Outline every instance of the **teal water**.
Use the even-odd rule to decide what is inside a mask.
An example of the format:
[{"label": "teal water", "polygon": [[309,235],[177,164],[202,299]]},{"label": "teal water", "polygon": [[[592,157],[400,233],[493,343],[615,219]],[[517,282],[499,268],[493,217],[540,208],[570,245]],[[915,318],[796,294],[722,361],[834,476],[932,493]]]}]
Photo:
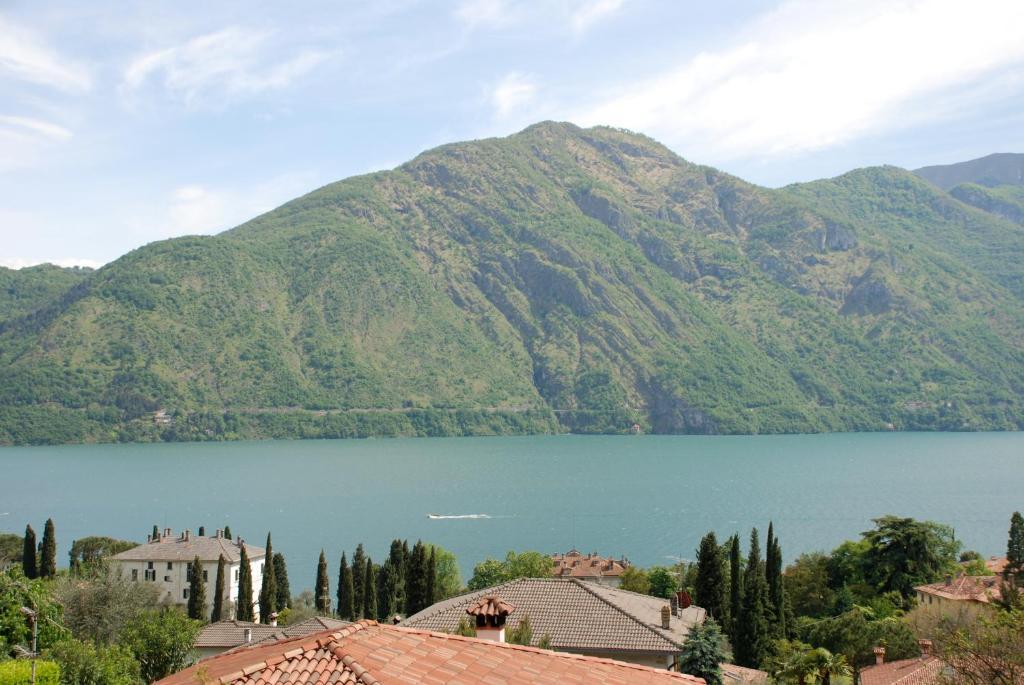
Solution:
[{"label": "teal water", "polygon": [[[700,537],[712,528],[721,537],[774,523],[788,560],[805,551],[830,548],[872,526],[870,519],[887,513],[932,519],[953,525],[966,546],[987,555],[1004,552],[1010,513],[1024,509],[1024,433],[891,433],[782,436],[562,436],[73,446],[0,449],[0,530],[21,533],[30,521],[40,535],[47,516],[56,522],[62,564],[73,538],[95,534],[143,541],[154,524],[175,529],[224,526],[262,547],[267,529],[272,530],[276,550],[286,554],[294,591],[312,585],[319,550],[326,549],[333,573],[340,553],[363,541],[374,560],[382,560],[393,537],[430,540],[456,552],[465,575],[476,561],[514,549],[564,551],[570,548],[626,556],[642,566],[693,557]],[[428,513],[447,515],[486,514],[492,518],[429,520]]]}]

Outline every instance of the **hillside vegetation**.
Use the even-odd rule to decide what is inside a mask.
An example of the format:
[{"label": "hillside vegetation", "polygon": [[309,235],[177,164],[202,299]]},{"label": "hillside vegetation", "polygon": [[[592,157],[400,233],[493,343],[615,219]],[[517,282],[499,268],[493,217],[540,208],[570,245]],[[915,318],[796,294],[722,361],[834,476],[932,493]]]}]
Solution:
[{"label": "hillside vegetation", "polygon": [[741,433],[906,429],[944,430],[1024,428],[1024,232],[1019,224],[956,199],[910,172],[890,167],[859,170],[835,179],[769,190],[682,159],[648,137],[617,130],[544,122],[511,137],[445,145],[395,169],[328,185],[221,235],[168,240],[140,248],[90,275],[35,310],[0,322],[0,441],[22,443],[56,441],[489,434],[551,431],[626,432],[634,422],[647,431],[671,433]]}]

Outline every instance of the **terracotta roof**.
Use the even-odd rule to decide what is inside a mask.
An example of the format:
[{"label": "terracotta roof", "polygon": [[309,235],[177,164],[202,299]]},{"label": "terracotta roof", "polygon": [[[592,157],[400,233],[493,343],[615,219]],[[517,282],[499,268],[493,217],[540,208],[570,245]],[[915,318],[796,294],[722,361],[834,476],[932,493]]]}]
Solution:
[{"label": "terracotta roof", "polygon": [[490,683],[494,685],[554,685],[562,683],[603,683],[609,685],[654,685],[676,683],[702,684],[703,680],[693,676],[600,658],[587,657],[489,641],[378,624],[364,621],[336,631],[328,631],[217,655],[157,682],[161,685],[193,685],[197,682],[224,685],[325,685],[337,683],[362,683],[366,685],[384,685],[390,683],[416,683],[447,684]]},{"label": "terracotta roof", "polygon": [[988,570],[999,575],[1003,573],[1008,563],[1008,558],[1004,556],[1002,557],[991,557],[985,562]]},{"label": "terracotta roof", "polygon": [[574,549],[565,554],[555,554],[551,556],[554,563],[553,575],[563,577],[587,578],[604,577],[615,577],[620,576],[629,564],[625,559],[616,560],[611,558],[602,558],[595,553],[584,555]]},{"label": "terracotta roof", "polygon": [[216,622],[204,626],[196,640],[195,646],[199,648],[231,648],[245,645],[245,629],[252,630],[249,647],[254,644],[301,636],[330,629],[336,629],[346,626],[349,622],[323,617],[315,617],[291,626],[272,626],[264,624],[233,620]]},{"label": "terracotta roof", "polygon": [[942,671],[942,663],[939,659],[930,656],[918,658],[902,660],[866,667],[860,670],[859,676],[861,685],[938,685]]},{"label": "terracotta roof", "polygon": [[481,598],[466,608],[466,613],[473,616],[494,617],[506,616],[510,614],[515,610],[514,606],[502,600],[495,595],[489,595]]},{"label": "terracotta roof", "polygon": [[999,587],[1001,576],[972,576],[962,575],[948,582],[947,581],[914,587],[916,591],[926,594],[953,600],[964,601],[974,601],[984,603],[990,603],[1001,596]]},{"label": "terracotta roof", "polygon": [[728,684],[737,683],[741,683],[745,685],[765,685],[768,681],[769,674],[767,672],[755,669],[727,663],[720,664],[724,683]]},{"label": "terracotta roof", "polygon": [[670,654],[677,654],[691,627],[704,619],[704,610],[694,606],[682,611],[680,616],[671,616],[669,630],[661,629],[661,607],[668,606],[670,601],[573,579],[551,578],[523,578],[440,602],[404,620],[401,625],[443,632],[453,632],[466,614],[466,610],[482,598],[493,595],[515,606],[517,610],[507,618],[507,629],[512,630],[528,614],[535,640],[546,634],[550,636],[552,647],[564,651],[640,652]]},{"label": "terracotta roof", "polygon": [[[112,559],[122,561],[193,561],[197,554],[201,561],[216,562],[222,553],[228,562],[236,562],[240,560],[241,545],[236,541],[221,537],[191,536],[187,540],[183,537],[173,537],[167,536],[157,541],[143,544],[113,556]],[[265,557],[265,549],[245,543],[246,553],[251,561]]]}]

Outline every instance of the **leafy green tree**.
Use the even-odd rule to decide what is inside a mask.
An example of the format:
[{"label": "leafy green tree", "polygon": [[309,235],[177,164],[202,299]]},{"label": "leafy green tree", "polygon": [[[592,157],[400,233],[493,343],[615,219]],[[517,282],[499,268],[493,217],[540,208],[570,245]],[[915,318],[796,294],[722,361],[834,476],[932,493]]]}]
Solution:
[{"label": "leafy green tree", "polygon": [[354,616],[356,618],[362,618],[365,601],[365,590],[364,585],[366,572],[365,571],[366,559],[363,544],[359,543],[353,556],[351,568],[353,580],[353,595],[352,599]]},{"label": "leafy green tree", "polygon": [[210,618],[211,622],[218,622],[227,618],[224,608],[224,600],[226,595],[227,569],[226,559],[222,553],[219,557],[215,585],[215,594],[213,600],[213,606]]},{"label": "leafy green tree", "polygon": [[828,615],[834,605],[836,593],[829,585],[828,574],[829,557],[821,552],[801,554],[786,570],[784,577],[786,596],[790,598],[795,614],[801,616],[822,617]]},{"label": "leafy green tree", "polygon": [[708,685],[722,685],[723,681],[720,664],[725,660],[726,656],[722,647],[723,639],[718,625],[714,619],[708,619],[705,623],[694,626],[683,645],[679,660],[679,671],[688,674],[703,678]]},{"label": "leafy green tree", "polygon": [[668,599],[679,589],[677,575],[673,570],[664,566],[653,566],[647,569],[647,573],[650,587],[648,592],[653,596]]},{"label": "leafy green tree", "polygon": [[[61,685],[61,676],[59,664],[49,660],[37,660],[33,663],[27,660],[8,660],[0,662],[0,682],[4,685],[31,685],[34,676],[35,685]],[[33,677],[33,664],[35,668],[35,672]]]},{"label": "leafy green tree", "polygon": [[90,569],[100,564],[109,557],[138,546],[135,542],[100,536],[88,536],[74,541],[69,552],[69,567],[73,573],[79,574],[88,573]]},{"label": "leafy green tree", "polygon": [[816,648],[812,653],[810,660],[815,666],[817,670],[817,675],[821,680],[822,685],[831,685],[833,677],[844,679],[848,678],[852,675],[852,670],[845,656],[841,654],[834,654],[823,648]]},{"label": "leafy green tree", "polygon": [[88,641],[67,638],[47,650],[46,656],[60,665],[60,682],[64,685],[137,685],[141,680],[140,665],[130,650],[120,645],[98,646]]},{"label": "leafy green tree", "polygon": [[262,623],[269,624],[271,620],[271,615],[277,612],[278,607],[277,603],[278,597],[276,573],[276,568],[273,562],[273,555],[271,534],[269,531],[267,535],[265,558],[260,595],[259,594],[260,619]]},{"label": "leafy green tree", "polygon": [[253,598],[252,575],[251,564],[244,544],[242,543],[240,553],[240,564],[238,594],[236,604],[236,619],[240,621],[253,621],[254,617],[253,606]]},{"label": "leafy green tree", "polygon": [[934,582],[946,572],[955,569],[959,546],[950,527],[932,522],[891,516],[874,519],[877,528],[863,533],[864,540],[869,544],[865,558],[868,580],[881,592],[897,591],[905,598],[912,597],[914,585]]},{"label": "leafy green tree", "polygon": [[276,606],[279,611],[288,608],[292,608],[292,600],[288,578],[286,561],[282,553],[275,552],[273,556],[273,561],[276,585],[277,589],[276,600]]},{"label": "leafy green tree", "polygon": [[84,639],[101,646],[114,644],[124,627],[144,611],[158,607],[160,592],[155,584],[134,582],[124,577],[117,570],[94,566],[94,572],[88,577],[60,577],[53,586],[52,598],[63,607],[63,624],[79,639]]},{"label": "leafy green tree", "polygon": [[646,571],[636,566],[627,566],[623,571],[620,577],[620,589],[626,590],[642,594],[650,594],[651,585],[650,580]]},{"label": "leafy green tree", "polygon": [[832,589],[837,591],[844,587],[851,588],[864,587],[869,593],[874,591],[867,582],[866,577],[867,556],[871,545],[865,538],[857,541],[846,540],[833,550],[829,556],[828,571],[829,585]]},{"label": "leafy green tree", "polygon": [[21,563],[23,550],[23,538],[13,533],[0,533],[0,568],[3,568],[12,563]]},{"label": "leafy green tree", "polygon": [[318,613],[324,616],[329,615],[331,611],[330,606],[330,590],[326,559],[324,550],[321,551],[318,562],[314,594],[315,606]]},{"label": "leafy green tree", "polygon": [[346,554],[343,552],[340,560],[338,580],[337,599],[337,613],[338,617],[344,620],[354,620],[355,616],[354,600],[353,595],[354,591],[353,587],[354,585],[351,568],[348,563]]},{"label": "leafy green tree", "polygon": [[549,556],[535,551],[527,551],[521,552],[509,551],[503,561],[499,561],[489,558],[475,565],[473,575],[468,584],[469,590],[478,590],[519,578],[551,577],[553,570],[553,562]]},{"label": "leafy green tree", "polygon": [[365,571],[363,583],[364,591],[362,614],[366,619],[375,619],[377,615],[376,570],[371,558],[367,557],[365,565]]},{"label": "leafy green tree", "polygon": [[35,579],[39,575],[38,570],[37,547],[35,531],[32,529],[31,525],[27,525],[23,541],[22,564],[24,576],[29,579]]},{"label": "leafy green tree", "polygon": [[201,559],[196,555],[189,569],[189,595],[187,605],[187,614],[189,618],[201,621],[205,621],[206,603],[206,592]]},{"label": "leafy green tree", "polygon": [[124,627],[120,642],[132,652],[140,667],[140,674],[145,682],[155,682],[190,665],[193,658],[193,644],[201,628],[201,622],[191,619],[175,608],[168,608],[145,611]]},{"label": "leafy green tree", "polygon": [[873,619],[872,613],[857,606],[850,610],[837,616],[820,619],[803,619],[798,622],[797,631],[800,639],[816,647],[821,647],[834,654],[843,654],[850,665],[861,667],[874,662],[873,648],[883,643],[887,650],[887,660],[897,660],[915,657],[920,653],[917,640],[907,623],[899,618]]},{"label": "leafy green tree", "polygon": [[727,616],[726,599],[726,588],[723,559],[721,557],[721,550],[714,532],[713,531],[706,534],[701,540],[697,555],[697,575],[694,600],[698,606],[705,608],[710,616],[717,620],[722,620]]},{"label": "leafy green tree", "polygon": [[738,533],[730,537],[729,544],[730,592],[729,600],[730,604],[730,614],[729,637],[734,646],[738,638],[738,630],[742,609],[743,590],[742,561],[739,537]]},{"label": "leafy green tree", "polygon": [[435,558],[435,584],[434,591],[435,601],[440,601],[454,596],[462,592],[462,580],[456,556],[450,551],[437,545],[427,544]]},{"label": "leafy green tree", "polygon": [[503,562],[491,558],[487,558],[474,566],[473,575],[468,584],[468,590],[478,590],[494,586],[502,583],[508,581],[507,568]]},{"label": "leafy green tree", "polygon": [[55,527],[52,519],[47,519],[44,528],[44,532],[41,545],[40,556],[39,576],[43,578],[52,578],[56,576],[56,548]]},{"label": "leafy green tree", "polygon": [[953,680],[958,685],[1015,685],[1024,682],[1024,610],[984,615],[966,625],[953,622],[946,622],[940,625],[935,636],[936,654],[944,663],[949,671],[956,676]]},{"label": "leafy green tree", "polygon": [[766,614],[766,605],[768,601],[768,590],[764,572],[764,565],[761,559],[758,532],[756,528],[751,533],[750,544],[744,581],[743,602],[741,606],[740,623],[734,648],[737,663],[745,667],[758,668],[767,655],[769,644],[768,624]]},{"label": "leafy green tree", "polygon": [[38,579],[29,579],[24,576],[19,568],[15,567],[0,573],[0,659],[8,656],[15,645],[31,645],[31,630],[25,616],[21,610],[23,606],[37,611],[38,646],[41,651],[68,636],[63,626],[61,606],[51,595],[48,583]]},{"label": "leafy green tree", "polygon": [[1018,575],[1024,575],[1024,516],[1019,512],[1014,512],[1011,518],[1011,522],[1008,535],[1006,572]]}]

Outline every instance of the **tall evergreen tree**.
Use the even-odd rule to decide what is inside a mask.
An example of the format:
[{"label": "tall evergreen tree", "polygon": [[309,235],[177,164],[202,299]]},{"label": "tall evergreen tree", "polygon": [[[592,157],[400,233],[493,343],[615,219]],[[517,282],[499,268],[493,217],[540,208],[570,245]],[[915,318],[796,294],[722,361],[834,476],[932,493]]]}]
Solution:
[{"label": "tall evergreen tree", "polygon": [[232,538],[231,530],[229,525],[226,525],[224,529],[224,536],[229,542]]},{"label": "tall evergreen tree", "polygon": [[348,564],[346,555],[343,551],[340,562],[337,595],[337,613],[338,617],[344,620],[354,620],[355,609],[353,601],[354,583],[351,569]]},{"label": "tall evergreen tree", "polygon": [[364,585],[365,579],[365,566],[366,562],[364,549],[362,543],[359,543],[353,556],[352,562],[353,594],[352,598],[354,618],[362,618],[365,599]]},{"label": "tall evergreen tree", "polygon": [[705,608],[710,616],[717,621],[722,621],[727,611],[726,604],[726,590],[723,561],[721,557],[721,550],[713,531],[706,534],[701,540],[697,555],[697,576],[694,590],[695,594],[694,600],[697,605]]},{"label": "tall evergreen tree", "polygon": [[426,586],[425,588],[426,592],[424,608],[431,606],[435,603],[436,599],[437,571],[437,567],[436,548],[431,545],[427,568]]},{"label": "tall evergreen tree", "polygon": [[709,618],[703,625],[699,624],[692,628],[683,646],[679,659],[679,668],[680,672],[703,678],[708,685],[722,685],[723,681],[720,663],[725,662],[725,655],[721,647],[721,636],[717,622],[713,619]]},{"label": "tall evergreen tree", "polygon": [[730,550],[729,554],[730,570],[730,623],[728,630],[730,641],[734,646],[738,638],[738,628],[742,611],[743,583],[741,564],[741,555],[739,537],[738,532],[730,538],[729,544]]},{"label": "tall evergreen tree", "polygon": [[316,580],[314,591],[314,595],[315,605],[318,613],[325,616],[330,614],[330,594],[329,579],[327,569],[327,564],[324,550],[321,550],[318,562]]},{"label": "tall evergreen tree", "polygon": [[426,608],[427,591],[426,587],[428,572],[427,568],[428,562],[425,546],[418,540],[411,552],[406,581],[407,598],[406,603],[406,611],[410,616]]},{"label": "tall evergreen tree", "polygon": [[1020,512],[1014,512],[1011,518],[1011,523],[1008,537],[1006,573],[1012,573],[1018,576],[1024,575],[1024,519]]},{"label": "tall evergreen tree", "polygon": [[22,564],[24,574],[26,578],[33,579],[38,577],[38,569],[37,548],[36,535],[31,525],[27,525],[23,541]]},{"label": "tall evergreen tree", "polygon": [[55,528],[52,519],[47,519],[44,528],[44,533],[42,539],[40,554],[40,559],[39,576],[43,578],[52,578],[56,576],[56,547]]},{"label": "tall evergreen tree", "polygon": [[791,609],[787,600],[783,578],[783,562],[780,542],[776,534],[767,552],[770,563],[770,573],[768,563],[766,563],[766,579],[773,620],[773,638],[782,639],[788,637],[790,617],[789,613]]},{"label": "tall evergreen tree", "polygon": [[260,619],[262,623],[269,624],[271,620],[271,615],[277,611],[277,592],[276,569],[273,563],[273,556],[271,535],[268,531],[266,546],[266,551],[259,602],[260,608]]},{"label": "tall evergreen tree", "polygon": [[407,544],[397,539],[392,541],[389,556],[393,572],[391,576],[392,605],[388,617],[405,612],[406,600],[406,552]]},{"label": "tall evergreen tree", "polygon": [[196,555],[189,569],[189,594],[187,606],[187,611],[189,618],[205,621],[206,597],[205,582],[203,576],[202,564],[198,555]]},{"label": "tall evergreen tree", "polygon": [[399,577],[393,562],[389,557],[380,568],[377,574],[377,619],[383,621],[390,619],[397,611],[397,597]]},{"label": "tall evergreen tree", "polygon": [[236,605],[236,619],[240,621],[246,621],[250,622],[254,620],[253,601],[252,572],[248,555],[244,544],[242,544],[240,554],[240,564],[238,594]]},{"label": "tall evergreen tree", "polygon": [[154,523],[152,530],[151,540],[155,542],[160,540],[160,533],[158,525]]},{"label": "tall evergreen tree", "polygon": [[744,595],[734,651],[737,663],[745,667],[759,668],[766,656],[769,644],[768,626],[766,618],[766,606],[768,602],[768,590],[764,572],[764,564],[761,557],[758,533],[756,528],[751,533],[750,546],[744,578]]},{"label": "tall evergreen tree", "polygon": [[226,559],[222,553],[219,557],[217,572],[215,583],[215,594],[213,600],[213,606],[210,619],[211,622],[217,622],[227,619],[224,609],[224,601],[226,593],[227,571],[227,564]]},{"label": "tall evergreen tree", "polygon": [[371,558],[367,557],[365,564],[365,571],[363,583],[364,591],[364,602],[362,614],[366,619],[377,619],[377,613],[376,571]]},{"label": "tall evergreen tree", "polygon": [[278,610],[282,610],[286,608],[291,608],[292,602],[287,572],[286,561],[282,553],[276,552],[273,556],[273,561],[277,591],[276,606]]}]

